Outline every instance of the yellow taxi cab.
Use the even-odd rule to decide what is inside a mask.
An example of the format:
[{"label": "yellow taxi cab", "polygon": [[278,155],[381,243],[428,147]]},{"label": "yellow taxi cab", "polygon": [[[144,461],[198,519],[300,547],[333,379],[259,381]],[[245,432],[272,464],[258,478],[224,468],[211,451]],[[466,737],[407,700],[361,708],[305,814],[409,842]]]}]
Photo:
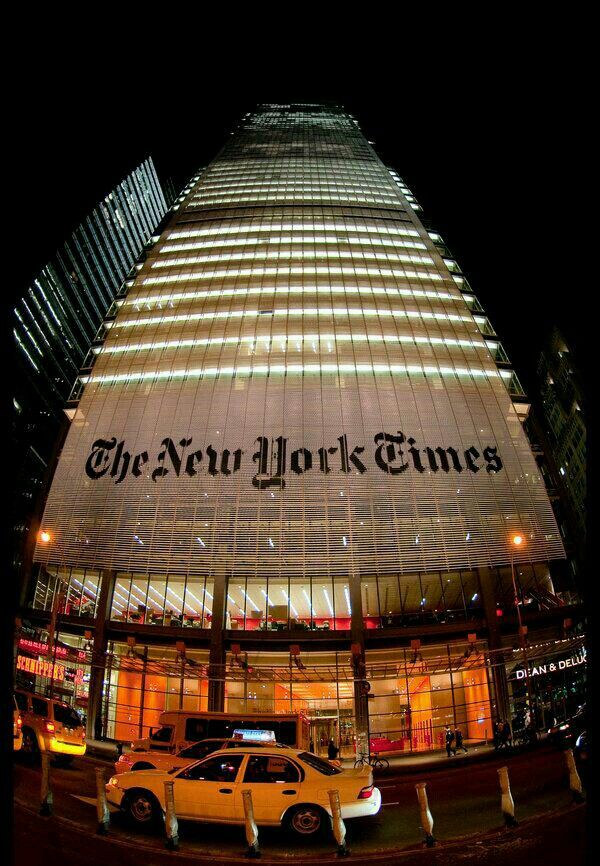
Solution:
[{"label": "yellow taxi cab", "polygon": [[185,767],[166,772],[161,770],[139,770],[113,776],[106,786],[107,802],[123,811],[135,825],[143,827],[158,824],[165,809],[164,781],[173,781],[177,817],[186,820],[231,824],[244,824],[243,790],[251,790],[256,825],[262,826],[281,826],[303,836],[315,835],[330,825],[331,810],[328,791],[333,788],[339,791],[342,818],[346,820],[376,814],[381,807],[381,793],[373,784],[372,770],[370,766],[344,770],[309,752],[290,748],[247,747],[221,750]]},{"label": "yellow taxi cab", "polygon": [[17,751],[21,749],[23,740],[22,733],[22,719],[16,701],[13,695],[13,702],[14,706],[13,711],[13,750]]},{"label": "yellow taxi cab", "polygon": [[22,718],[22,753],[35,760],[42,752],[52,753],[60,763],[67,764],[76,756],[84,755],[86,750],[85,731],[82,721],[77,712],[64,702],[22,690],[15,690],[15,699]]}]

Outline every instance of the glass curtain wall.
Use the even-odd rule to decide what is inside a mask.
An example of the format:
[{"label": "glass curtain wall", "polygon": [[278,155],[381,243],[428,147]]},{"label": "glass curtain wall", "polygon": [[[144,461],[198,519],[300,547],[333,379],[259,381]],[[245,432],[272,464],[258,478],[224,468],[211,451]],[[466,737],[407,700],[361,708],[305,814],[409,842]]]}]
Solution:
[{"label": "glass curtain wall", "polygon": [[111,608],[111,620],[161,626],[185,626],[207,629],[212,627],[212,609],[214,582],[211,578],[188,577],[179,575],[152,575],[121,572],[117,574]]},{"label": "glass curtain wall", "polygon": [[178,658],[174,650],[139,646],[132,648],[125,644],[115,642],[109,645],[109,650],[103,704],[103,723],[104,735],[111,739],[126,741],[146,736],[150,733],[150,729],[158,727],[160,714],[166,710],[182,709],[204,711],[208,709],[208,681],[206,675],[206,667],[208,663],[208,651],[187,651],[185,662]]},{"label": "glass curtain wall", "polygon": [[33,585],[33,595],[31,606],[35,609],[52,610],[55,603],[59,605],[58,612],[65,615],[91,618],[95,617],[100,588],[101,574],[98,570],[73,567],[63,567],[50,570],[41,566]]},{"label": "glass curtain wall", "polygon": [[[349,577],[282,578],[265,577],[234,577],[230,579],[227,594],[226,628],[237,630],[349,630],[352,624]],[[368,629],[472,620],[482,616],[479,582],[475,571],[463,571],[452,573],[425,573],[361,577],[361,587],[364,627]]]}]

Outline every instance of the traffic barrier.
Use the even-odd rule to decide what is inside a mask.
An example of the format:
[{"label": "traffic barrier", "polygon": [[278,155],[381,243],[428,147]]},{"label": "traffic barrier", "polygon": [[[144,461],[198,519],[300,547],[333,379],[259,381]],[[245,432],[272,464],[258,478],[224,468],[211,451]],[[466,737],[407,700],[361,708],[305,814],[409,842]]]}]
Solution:
[{"label": "traffic barrier", "polygon": [[177,850],[179,846],[178,823],[175,810],[174,795],[174,781],[164,781],[165,801],[165,829],[166,839],[165,844],[167,849],[172,850]]},{"label": "traffic barrier", "polygon": [[53,809],[53,797],[50,785],[50,754],[46,752],[42,752],[41,757],[41,805],[39,814],[45,816],[51,816]]},{"label": "traffic barrier", "polygon": [[261,856],[258,841],[258,830],[254,818],[252,798],[252,793],[250,789],[246,789],[241,791],[243,800],[245,823],[245,829],[246,839],[248,846],[245,856],[249,858],[257,858]]},{"label": "traffic barrier", "polygon": [[97,827],[97,833],[100,835],[107,835],[110,822],[110,814],[107,803],[106,791],[104,777],[104,769],[98,766],[95,770],[96,786],[97,798],[96,803],[98,824]]},{"label": "traffic barrier", "polygon": [[567,766],[569,773],[569,785],[574,803],[580,803],[584,802],[583,789],[581,781],[578,773],[573,754],[572,749],[565,750],[565,755]]},{"label": "traffic barrier", "polygon": [[508,766],[497,769],[501,791],[501,808],[506,826],[511,827],[517,826],[517,822],[515,818],[515,810],[514,803],[510,789],[508,773]]},{"label": "traffic barrier", "polygon": [[420,809],[421,821],[421,826],[425,833],[425,845],[428,847],[435,847],[436,841],[432,833],[433,827],[433,818],[429,808],[425,782],[420,782],[415,785]]},{"label": "traffic barrier", "polygon": [[328,793],[332,814],[332,826],[334,837],[338,846],[337,855],[341,857],[349,856],[351,852],[346,846],[345,837],[346,839],[346,830],[344,822],[342,818],[339,790],[329,790]]}]

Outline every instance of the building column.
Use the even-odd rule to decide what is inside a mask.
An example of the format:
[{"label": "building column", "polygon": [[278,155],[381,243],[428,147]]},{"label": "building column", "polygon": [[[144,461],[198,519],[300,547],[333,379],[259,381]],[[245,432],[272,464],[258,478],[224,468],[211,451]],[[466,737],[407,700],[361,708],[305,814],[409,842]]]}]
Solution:
[{"label": "building column", "polygon": [[[364,629],[360,575],[349,574],[349,591],[351,606],[351,633],[352,643],[360,646],[362,660],[365,661],[365,652]],[[361,751],[370,752],[369,741],[369,720],[368,695],[363,693],[361,680],[354,680],[354,702],[357,748],[357,753]]]},{"label": "building column", "polygon": [[209,658],[208,710],[212,712],[223,712],[225,708],[225,664],[226,660],[225,653],[224,633],[227,586],[227,578],[225,572],[214,574],[214,586],[212,612]]},{"label": "building column", "polygon": [[103,570],[101,577],[100,592],[97,605],[90,676],[86,736],[92,739],[100,739],[102,735],[102,710],[103,688],[105,676],[106,654],[108,643],[106,632],[106,623],[110,615],[110,608],[116,576],[116,572],[111,570]]},{"label": "building column", "polygon": [[498,663],[495,660],[498,654],[492,651],[502,649],[501,635],[498,617],[496,613],[497,607],[496,602],[493,570],[488,567],[477,568],[488,634],[488,646],[492,653],[493,662],[491,666],[493,684],[496,702],[496,713],[498,718],[510,721],[510,703],[508,681],[504,662]]}]

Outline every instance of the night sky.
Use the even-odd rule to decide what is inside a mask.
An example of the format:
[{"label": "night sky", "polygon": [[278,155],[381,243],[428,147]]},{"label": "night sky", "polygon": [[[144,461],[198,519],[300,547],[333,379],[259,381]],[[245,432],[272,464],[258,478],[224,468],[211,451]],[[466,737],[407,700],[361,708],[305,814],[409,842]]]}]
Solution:
[{"label": "night sky", "polygon": [[[12,214],[17,222],[37,215],[13,279],[12,297],[18,296],[82,217],[145,156],[152,155],[160,178],[172,177],[177,189],[216,153],[241,115],[259,102],[337,100],[353,113],[382,158],[400,173],[423,206],[423,214],[444,237],[494,325],[527,391],[531,390],[536,360],[545,335],[554,323],[561,325],[578,361],[583,340],[579,336],[580,309],[573,301],[579,291],[572,258],[579,220],[570,205],[569,173],[572,157],[572,126],[577,118],[567,92],[558,90],[558,74],[549,67],[520,76],[518,67],[497,75],[468,66],[445,77],[411,78],[411,89],[391,86],[389,75],[357,81],[340,74],[298,84],[277,76],[230,87],[210,75],[189,76],[176,88],[170,75],[155,81],[120,80],[114,73],[85,77],[85,96],[72,70],[53,70],[27,91],[19,116],[17,165],[20,191]],[[482,97],[481,76],[487,86]]]}]

